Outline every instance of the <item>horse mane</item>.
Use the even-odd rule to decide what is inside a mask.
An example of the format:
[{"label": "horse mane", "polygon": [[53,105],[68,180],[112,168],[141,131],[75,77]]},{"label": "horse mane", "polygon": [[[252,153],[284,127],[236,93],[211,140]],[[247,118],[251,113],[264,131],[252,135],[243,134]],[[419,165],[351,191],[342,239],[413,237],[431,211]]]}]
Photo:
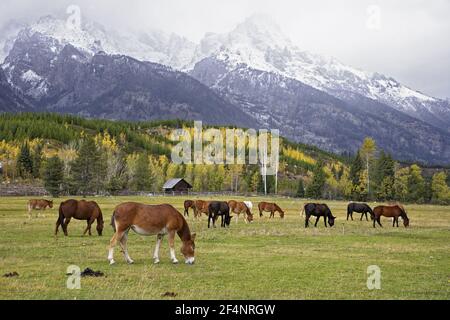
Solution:
[{"label": "horse mane", "polygon": [[401,211],[401,216],[403,219],[407,219],[409,220],[408,216],[407,215],[406,211],[403,205],[397,204],[397,208],[398,206]]},{"label": "horse mane", "polygon": [[282,212],[283,211],[275,202],[274,205],[277,211]]},{"label": "horse mane", "polygon": [[97,220],[103,222],[103,215],[101,210],[99,206],[97,205],[99,204],[96,204],[99,214],[97,219],[99,219]]},{"label": "horse mane", "polygon": [[191,233],[188,225],[186,220],[183,216],[179,215],[182,219],[182,225],[181,229],[178,230],[177,233],[183,242],[191,239]]},{"label": "horse mane", "polygon": [[322,205],[326,208],[327,212],[327,216],[330,217],[331,217],[335,218],[332,213],[331,210],[327,204],[323,203]]}]

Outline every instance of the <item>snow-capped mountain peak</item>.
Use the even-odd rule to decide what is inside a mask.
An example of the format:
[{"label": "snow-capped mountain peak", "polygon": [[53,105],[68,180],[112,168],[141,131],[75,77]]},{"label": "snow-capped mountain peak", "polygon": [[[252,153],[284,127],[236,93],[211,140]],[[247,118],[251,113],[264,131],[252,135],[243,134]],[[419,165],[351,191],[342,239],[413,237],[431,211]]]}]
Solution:
[{"label": "snow-capped mountain peak", "polygon": [[213,56],[217,59],[225,61],[229,64],[229,68],[243,64],[258,70],[277,73],[302,82],[337,97],[342,98],[350,94],[357,94],[388,105],[397,110],[430,123],[445,130],[449,130],[450,114],[450,107],[448,102],[434,98],[403,85],[394,79],[385,75],[363,71],[345,64],[334,58],[311,53],[302,49],[288,39],[282,32],[278,25],[265,16],[256,15],[249,18],[227,34],[208,34],[201,40],[199,54],[194,61],[199,61],[207,57]]},{"label": "snow-capped mountain peak", "polygon": [[[80,28],[69,27],[65,20],[46,15],[36,23],[22,30],[21,35],[27,38],[35,35],[47,37],[50,49],[57,52],[69,44],[90,56],[102,51],[111,54],[123,54],[142,60],[164,64],[176,69],[188,72],[194,68],[195,64],[206,58],[211,57],[224,61],[229,69],[244,65],[257,70],[272,72],[301,82],[339,98],[343,99],[355,94],[386,104],[397,110],[422,120],[447,131],[450,123],[450,107],[448,101],[433,98],[410,88],[387,76],[377,73],[366,72],[350,66],[335,59],[311,53],[293,43],[273,20],[266,15],[257,14],[246,19],[229,32],[221,34],[207,33],[198,45],[180,36],[160,31],[132,32],[110,30],[96,23],[84,19]],[[0,34],[0,45],[8,43],[11,47],[11,41],[2,39]],[[36,69],[36,74],[41,75]]]},{"label": "snow-capped mountain peak", "polygon": [[[23,36],[31,37],[34,34],[39,34],[57,41],[59,45],[55,50],[61,50],[65,45],[70,44],[76,48],[92,56],[98,52],[103,51],[110,54],[123,54],[128,55],[140,60],[154,62],[169,65],[178,69],[182,69],[185,65],[190,64],[197,46],[185,38],[172,34],[157,30],[134,32],[121,30],[120,32],[116,30],[106,28],[100,24],[86,19],[82,20],[81,26],[77,27],[67,23],[66,19],[62,19],[49,15],[40,18],[36,23],[20,28]],[[11,37],[3,39],[0,36],[0,45],[3,49]],[[15,36],[20,31],[16,27]],[[10,50],[11,45],[4,49]],[[7,51],[1,58],[5,58]]]}]

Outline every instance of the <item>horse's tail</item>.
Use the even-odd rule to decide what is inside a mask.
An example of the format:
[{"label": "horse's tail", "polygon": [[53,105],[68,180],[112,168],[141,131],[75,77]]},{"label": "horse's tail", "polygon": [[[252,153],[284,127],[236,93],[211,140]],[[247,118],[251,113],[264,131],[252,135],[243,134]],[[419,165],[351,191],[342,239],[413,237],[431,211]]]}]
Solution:
[{"label": "horse's tail", "polygon": [[64,216],[62,206],[63,203],[61,203],[59,209],[57,222],[56,220],[55,235],[56,236],[58,232],[58,231],[60,224],[62,227],[64,232],[64,225],[63,227],[64,220]]},{"label": "horse's tail", "polygon": [[116,232],[115,217],[115,211],[114,211],[111,217],[111,223],[110,223],[112,227],[114,232]]},{"label": "horse's tail", "polygon": [[62,204],[62,202],[60,206],[59,205],[59,210],[58,214],[59,214],[58,218],[57,223],[62,224],[64,220],[64,216],[62,206],[63,208]]}]

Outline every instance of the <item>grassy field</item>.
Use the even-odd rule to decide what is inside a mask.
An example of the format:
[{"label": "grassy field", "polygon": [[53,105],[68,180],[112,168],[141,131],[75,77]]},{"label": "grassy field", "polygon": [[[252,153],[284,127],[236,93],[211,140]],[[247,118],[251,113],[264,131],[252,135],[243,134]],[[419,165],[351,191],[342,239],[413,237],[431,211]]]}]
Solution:
[{"label": "grassy field", "polygon": [[[108,224],[114,205],[130,200],[148,203],[170,203],[181,211],[184,197],[151,198],[135,197],[117,197],[97,198],[106,220],[103,236],[81,237],[86,222],[72,220],[69,226],[69,237],[53,235],[60,200],[55,201],[55,209],[45,212],[45,217],[27,219],[26,206],[27,198],[0,198],[0,275],[16,271],[19,277],[0,277],[0,299],[174,299],[161,296],[166,292],[176,292],[176,299],[450,299],[450,207],[423,205],[406,205],[411,222],[411,228],[393,228],[390,220],[384,219],[384,228],[373,229],[370,222],[359,221],[359,214],[354,214],[355,221],[345,221],[346,202],[327,201],[337,219],[334,228],[325,228],[322,219],[317,228],[304,229],[304,221],[299,215],[299,209],[304,201],[278,198],[274,199],[286,212],[285,219],[268,219],[268,213],[261,219],[256,214],[254,223],[245,224],[241,219],[237,225],[234,221],[229,229],[208,229],[205,215],[198,221],[188,218],[191,230],[197,232],[196,249],[196,263],[192,266],[182,263],[175,265],[170,263],[166,237],[161,248],[161,263],[154,266],[152,258],[156,237],[142,237],[131,232],[128,243],[130,256],[135,260],[135,265],[127,265],[119,249],[115,251],[116,265],[110,267],[107,260],[107,248],[113,232]],[[66,289],[66,267],[74,264],[83,269],[87,267],[104,272],[106,277],[86,277],[81,279],[81,289]],[[381,267],[381,290],[367,290],[367,268],[370,264]],[[178,258],[183,261],[178,236],[175,244]],[[254,205],[261,199],[252,197]]]}]

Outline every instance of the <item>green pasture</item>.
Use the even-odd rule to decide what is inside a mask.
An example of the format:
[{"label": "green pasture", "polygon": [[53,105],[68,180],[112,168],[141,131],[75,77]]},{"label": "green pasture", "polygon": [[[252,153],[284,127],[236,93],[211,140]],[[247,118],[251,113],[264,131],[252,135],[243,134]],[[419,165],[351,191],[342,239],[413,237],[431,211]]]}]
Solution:
[{"label": "green pasture", "polygon": [[[229,228],[208,229],[206,215],[196,222],[192,215],[187,219],[192,231],[196,232],[196,264],[170,264],[168,244],[166,237],[161,247],[161,263],[154,266],[152,256],[157,236],[145,237],[131,233],[128,242],[129,252],[136,264],[127,265],[118,246],[115,252],[116,265],[110,266],[107,260],[107,249],[113,232],[108,223],[114,206],[125,201],[137,201],[149,204],[170,203],[182,212],[184,197],[96,197],[105,218],[105,228],[102,237],[97,236],[94,227],[92,236],[81,236],[86,224],[82,221],[72,220],[68,228],[70,236],[66,237],[61,233],[55,238],[54,230],[59,202],[65,199],[56,199],[54,209],[41,212],[42,216],[29,220],[26,211],[27,197],[1,197],[0,202],[0,299],[253,299],[450,299],[450,207],[427,205],[405,205],[411,222],[410,228],[394,227],[389,219],[382,219],[384,228],[373,228],[371,222],[359,221],[359,214],[354,214],[354,221],[346,221],[346,201],[326,201],[337,218],[334,228],[325,228],[321,219],[317,227],[304,228],[304,219],[300,217],[300,209],[305,200],[280,198],[264,198],[265,201],[275,201],[286,211],[285,219],[269,219],[267,213],[260,219],[255,209],[260,198],[233,198],[237,200],[252,200],[254,207],[255,221],[246,225],[242,219],[236,224],[234,220]],[[80,289],[68,289],[66,272],[69,265],[76,265],[83,269],[87,267],[104,272],[104,277],[82,277]],[[367,285],[367,267],[376,264],[381,270],[381,289],[368,290]],[[175,245],[178,259],[184,263],[180,250],[180,241],[177,237]],[[3,274],[17,272],[18,276],[5,278]],[[175,293],[176,297],[164,297],[165,292]],[[220,196],[219,200],[231,200]]]}]

